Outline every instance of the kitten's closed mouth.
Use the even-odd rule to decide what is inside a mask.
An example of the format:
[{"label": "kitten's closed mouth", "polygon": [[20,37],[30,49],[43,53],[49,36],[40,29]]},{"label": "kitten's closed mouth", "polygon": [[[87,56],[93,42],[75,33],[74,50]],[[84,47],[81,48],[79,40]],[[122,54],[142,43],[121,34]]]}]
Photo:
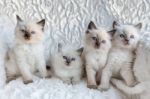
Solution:
[{"label": "kitten's closed mouth", "polygon": [[70,63],[66,63],[67,66],[70,66]]},{"label": "kitten's closed mouth", "polygon": [[66,62],[66,65],[69,66],[70,66],[70,63]]},{"label": "kitten's closed mouth", "polygon": [[124,44],[126,45],[130,45],[129,41],[125,41]]}]

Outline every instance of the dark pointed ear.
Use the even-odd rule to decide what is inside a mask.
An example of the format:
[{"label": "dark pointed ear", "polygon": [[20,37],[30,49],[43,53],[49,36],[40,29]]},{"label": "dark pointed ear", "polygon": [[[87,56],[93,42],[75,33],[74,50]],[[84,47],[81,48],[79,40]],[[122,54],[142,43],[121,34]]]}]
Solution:
[{"label": "dark pointed ear", "polygon": [[141,30],[142,26],[142,23],[137,23],[139,24],[134,25],[137,29]]},{"label": "dark pointed ear", "polygon": [[23,20],[17,15],[16,14],[17,24],[18,25],[22,25],[23,24]]},{"label": "dark pointed ear", "polygon": [[116,31],[116,29],[113,29],[107,32],[112,36],[114,36],[114,35]]},{"label": "dark pointed ear", "polygon": [[116,26],[120,26],[119,22],[115,21],[114,20],[112,25],[113,29],[116,28]]},{"label": "dark pointed ear", "polygon": [[43,28],[45,24],[45,19],[40,20],[42,21],[37,22],[37,24],[42,26]]},{"label": "dark pointed ear", "polygon": [[81,49],[80,47],[77,51],[81,57],[81,55],[84,49],[83,46]]},{"label": "dark pointed ear", "polygon": [[58,43],[58,52],[62,52],[62,44],[60,43]]},{"label": "dark pointed ear", "polygon": [[16,17],[17,21],[23,21],[17,14]]},{"label": "dark pointed ear", "polygon": [[88,29],[97,29],[97,28],[93,21],[90,21],[89,26],[88,24]]}]

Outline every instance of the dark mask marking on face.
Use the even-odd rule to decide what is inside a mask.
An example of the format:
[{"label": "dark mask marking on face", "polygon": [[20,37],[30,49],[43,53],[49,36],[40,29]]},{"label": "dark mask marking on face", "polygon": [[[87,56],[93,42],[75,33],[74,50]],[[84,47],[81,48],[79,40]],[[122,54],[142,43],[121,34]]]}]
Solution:
[{"label": "dark mask marking on face", "polygon": [[63,56],[63,60],[64,59],[67,66],[70,66],[71,62],[77,60],[75,58],[71,58],[66,56]]},{"label": "dark mask marking on face", "polygon": [[30,40],[31,36],[31,34],[26,31],[25,30],[24,37],[26,40]]},{"label": "dark mask marking on face", "polygon": [[98,36],[95,41],[95,48],[97,48],[97,50],[100,46],[100,42]]}]

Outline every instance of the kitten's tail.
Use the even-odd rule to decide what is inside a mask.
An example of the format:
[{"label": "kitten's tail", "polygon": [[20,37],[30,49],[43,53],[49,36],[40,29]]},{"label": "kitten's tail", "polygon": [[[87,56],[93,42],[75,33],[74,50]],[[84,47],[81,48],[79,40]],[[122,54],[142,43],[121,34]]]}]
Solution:
[{"label": "kitten's tail", "polygon": [[112,81],[113,85],[115,85],[118,89],[127,94],[132,95],[139,94],[145,91],[145,84],[144,83],[140,83],[134,86],[135,87],[130,87],[126,85],[123,81],[112,78],[111,83]]}]

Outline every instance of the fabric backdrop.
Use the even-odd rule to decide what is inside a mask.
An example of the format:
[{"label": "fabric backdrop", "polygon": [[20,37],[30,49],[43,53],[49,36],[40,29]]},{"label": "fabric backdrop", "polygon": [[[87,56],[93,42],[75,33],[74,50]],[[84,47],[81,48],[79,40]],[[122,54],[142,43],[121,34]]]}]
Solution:
[{"label": "fabric backdrop", "polygon": [[[4,67],[3,63],[4,63],[3,59],[5,55],[6,49],[7,47],[12,45],[12,40],[15,26],[16,22],[16,14],[18,14],[22,19],[27,20],[31,19],[36,20],[40,20],[44,17],[46,19],[45,34],[45,42],[44,40],[45,48],[45,57],[48,61],[51,54],[55,52],[57,48],[57,43],[62,43],[65,48],[80,48],[83,44],[82,38],[83,40],[84,33],[90,20],[93,20],[97,26],[101,26],[111,27],[113,20],[118,20],[122,23],[131,23],[135,24],[139,22],[143,22],[143,30],[150,30],[150,26],[149,22],[150,16],[150,0],[0,0],[0,88],[5,84],[5,74]],[[86,85],[82,83],[76,87],[65,86],[59,81],[53,81],[40,82],[36,82],[28,86],[24,86],[19,80],[12,82],[6,86],[4,90],[0,90],[0,98],[3,99],[14,99],[18,98],[19,99],[26,99],[30,96],[35,96],[30,99],[63,99],[64,99],[65,95],[63,93],[71,92],[69,97],[65,99],[70,99],[70,97],[74,97],[74,99],[80,94],[81,95],[80,99],[116,99],[113,92],[111,91],[102,95],[97,92],[89,91],[89,89],[86,89]],[[50,96],[52,98],[47,98],[50,92],[58,92]],[[50,83],[59,85],[61,86],[55,86],[49,85]],[[55,94],[63,94],[58,97],[55,96]],[[42,89],[43,85],[47,86]],[[80,90],[81,87],[85,91]],[[43,94],[45,96],[46,98],[43,98]],[[33,91],[37,91],[34,94]],[[60,88],[64,88],[63,90]]]}]

